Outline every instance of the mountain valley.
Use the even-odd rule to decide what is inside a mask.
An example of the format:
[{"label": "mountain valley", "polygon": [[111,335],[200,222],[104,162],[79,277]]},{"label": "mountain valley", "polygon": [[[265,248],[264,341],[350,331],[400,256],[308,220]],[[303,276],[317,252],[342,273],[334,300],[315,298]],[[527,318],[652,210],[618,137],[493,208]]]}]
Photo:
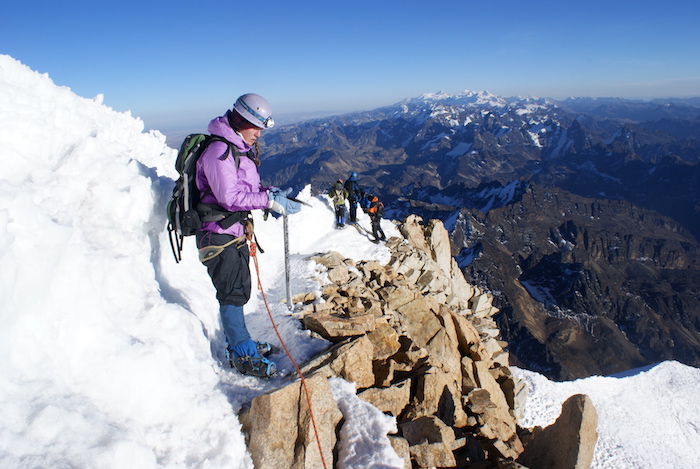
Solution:
[{"label": "mountain valley", "polygon": [[501,311],[499,321],[516,363],[558,380],[613,373],[671,358],[700,367],[700,168],[700,109],[694,101],[639,102],[617,99],[571,99],[560,102],[532,97],[502,98],[483,92],[466,92],[460,95],[433,94],[410,99],[389,107],[284,126],[265,135],[262,159],[264,183],[299,188],[308,183],[318,192],[326,192],[335,181],[357,171],[361,187],[379,196],[387,205],[386,217],[399,220],[409,214],[441,219],[451,233],[453,251],[468,279],[495,293]]}]

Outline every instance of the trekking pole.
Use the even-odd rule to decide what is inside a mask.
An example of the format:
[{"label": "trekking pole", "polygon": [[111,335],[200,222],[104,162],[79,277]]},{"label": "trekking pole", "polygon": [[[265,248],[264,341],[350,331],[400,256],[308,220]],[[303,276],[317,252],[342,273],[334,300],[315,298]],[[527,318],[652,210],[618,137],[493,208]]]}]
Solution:
[{"label": "trekking pole", "polygon": [[287,299],[287,307],[291,312],[293,308],[291,292],[290,276],[289,245],[288,222],[288,217],[286,214],[283,217],[284,249],[285,265],[285,276]]}]

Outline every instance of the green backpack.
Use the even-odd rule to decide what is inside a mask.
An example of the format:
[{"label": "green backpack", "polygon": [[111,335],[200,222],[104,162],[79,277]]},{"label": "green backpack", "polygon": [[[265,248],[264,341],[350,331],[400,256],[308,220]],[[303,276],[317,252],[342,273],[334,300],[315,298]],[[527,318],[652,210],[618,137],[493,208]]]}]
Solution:
[{"label": "green backpack", "polygon": [[216,140],[227,144],[227,150],[219,158],[223,160],[232,154],[235,159],[236,168],[238,166],[241,153],[236,146],[219,136],[198,133],[188,135],[184,140],[180,148],[175,164],[179,177],[175,184],[171,198],[167,205],[168,229],[170,242],[176,262],[181,262],[184,237],[193,235],[202,227],[202,223],[216,221],[224,228],[228,228],[234,224],[247,218],[250,212],[246,211],[230,212],[215,204],[204,204],[200,202],[200,192],[196,185],[196,165],[199,158],[208,145]]}]

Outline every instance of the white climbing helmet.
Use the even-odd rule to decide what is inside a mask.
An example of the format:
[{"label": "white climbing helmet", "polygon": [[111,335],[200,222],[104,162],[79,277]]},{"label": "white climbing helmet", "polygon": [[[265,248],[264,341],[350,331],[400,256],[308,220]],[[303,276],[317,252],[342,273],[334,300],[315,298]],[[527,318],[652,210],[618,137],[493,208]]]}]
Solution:
[{"label": "white climbing helmet", "polygon": [[262,96],[252,93],[248,93],[239,97],[234,104],[233,109],[246,120],[259,128],[268,129],[274,127],[274,121],[271,116],[271,108],[268,102]]}]

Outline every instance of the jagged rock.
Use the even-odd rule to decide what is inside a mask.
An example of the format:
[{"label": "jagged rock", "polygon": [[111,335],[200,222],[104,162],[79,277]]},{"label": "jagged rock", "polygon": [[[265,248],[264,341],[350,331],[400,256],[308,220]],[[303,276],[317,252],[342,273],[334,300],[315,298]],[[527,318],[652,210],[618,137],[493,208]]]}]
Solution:
[{"label": "jagged rock", "polygon": [[393,356],[391,358],[395,363],[395,370],[410,372],[428,366],[428,353],[426,349],[418,345],[410,338],[404,335],[399,338],[401,345],[401,349]]},{"label": "jagged rock", "polygon": [[452,291],[451,286],[447,277],[438,274],[433,270],[427,270],[422,272],[415,282],[420,292],[425,293],[429,292],[434,294],[440,303],[446,303],[448,296],[450,296]]},{"label": "jagged rock", "polygon": [[450,311],[451,316],[454,324],[460,349],[461,355],[468,355],[472,346],[480,343],[480,337],[478,332],[470,321],[454,311]]},{"label": "jagged rock", "polygon": [[482,294],[477,294],[472,297],[469,304],[472,314],[478,317],[484,318],[492,316],[499,310],[492,305],[492,296],[486,293],[480,293]]},{"label": "jagged rock", "polygon": [[314,301],[316,297],[314,292],[305,292],[307,293],[302,293],[294,295],[292,299],[294,304],[303,303],[301,304],[306,304],[310,303]]},{"label": "jagged rock", "polygon": [[[538,433],[526,447],[518,461],[531,469],[588,469],[592,463],[597,437],[597,413],[590,398],[586,395],[578,394],[572,396],[562,404],[562,412],[555,422]],[[551,450],[556,447],[556,451]]]},{"label": "jagged rock", "polygon": [[366,314],[361,316],[345,317],[336,313],[327,314],[319,313],[305,315],[302,319],[304,327],[317,333],[328,340],[335,341],[348,337],[362,335],[375,329],[375,325],[374,320],[374,316]]},{"label": "jagged rock", "polygon": [[488,391],[490,398],[494,405],[490,411],[479,415],[479,420],[482,424],[482,432],[485,437],[492,439],[498,439],[502,441],[509,441],[516,431],[516,423],[510,412],[510,408],[506,398],[499,384],[491,374],[488,368],[489,363],[481,361],[473,362],[475,375],[479,387]]},{"label": "jagged rock", "polygon": [[417,292],[405,286],[388,285],[388,286],[380,288],[377,292],[382,300],[384,301],[388,309],[395,310],[404,305],[416,299],[418,296]]},{"label": "jagged rock", "polygon": [[366,313],[372,315],[376,317],[380,317],[384,315],[384,311],[380,300],[373,298],[366,298],[366,296],[363,300],[363,304],[365,308]]},{"label": "jagged rock", "polygon": [[[246,439],[255,467],[275,469],[322,467],[321,456],[313,427],[311,423],[306,397],[299,381],[254,398],[249,407],[243,410],[239,416]],[[342,418],[325,376],[320,375],[306,377],[306,385],[313,405],[312,410],[320,438],[324,461],[333,465],[333,451],[336,441],[336,428]]]},{"label": "jagged rock", "polygon": [[462,379],[462,393],[467,394],[474,389],[479,387],[475,373],[474,362],[470,357],[464,356],[461,361]]},{"label": "jagged rock", "polygon": [[444,371],[440,368],[433,368],[416,379],[416,392],[403,418],[404,421],[416,419],[423,416],[438,416],[445,424],[459,428],[466,426],[467,422],[467,416],[463,408],[461,400],[461,383],[457,382],[455,376]]},{"label": "jagged rock", "polygon": [[409,445],[405,438],[392,435],[388,435],[389,440],[393,448],[396,452],[398,456],[404,460],[404,469],[412,469],[411,459]]},{"label": "jagged rock", "polygon": [[506,441],[495,439],[491,444],[501,457],[510,460],[516,460],[523,452],[524,448],[522,442],[516,433],[510,439]]},{"label": "jagged rock", "polygon": [[407,255],[395,257],[390,265],[395,269],[396,273],[402,275],[407,283],[412,285],[416,283],[423,272],[427,258],[426,255],[421,256],[421,254],[417,252]]},{"label": "jagged rock", "polygon": [[383,360],[395,354],[400,349],[401,345],[399,339],[399,335],[393,327],[388,324],[386,320],[376,320],[374,330],[369,332],[367,336],[374,347],[373,360]]},{"label": "jagged rock", "polygon": [[513,380],[513,386],[514,388],[512,392],[513,394],[513,413],[516,421],[520,421],[524,417],[524,412],[528,397],[528,389],[524,381],[518,380]]},{"label": "jagged rock", "polygon": [[446,331],[443,329],[438,331],[428,343],[425,348],[431,358],[432,356],[431,364],[441,368],[446,372],[456,377],[460,375],[461,371],[461,356],[459,352],[457,344],[450,337]]},{"label": "jagged rock", "polygon": [[444,330],[456,348],[457,353],[461,356],[460,346],[459,339],[456,327],[451,314],[450,309],[443,304],[441,304],[439,308],[438,317],[441,323]]},{"label": "jagged rock", "polygon": [[431,416],[424,416],[399,425],[410,446],[410,452],[413,459],[422,467],[456,467],[456,461],[453,452],[453,447],[455,440],[454,431],[437,417]]},{"label": "jagged rock", "polygon": [[375,380],[372,367],[373,346],[370,340],[365,335],[355,339],[348,339],[316,357],[300,369],[304,375],[313,373],[329,377],[333,376],[342,378],[347,381],[355,383],[358,389],[369,387],[373,385]]},{"label": "jagged rock", "polygon": [[454,257],[451,262],[451,276],[452,290],[451,295],[448,299],[448,305],[459,309],[464,309],[468,308],[468,301],[474,296],[477,291],[475,287],[468,283],[460,269]]},{"label": "jagged rock", "polygon": [[375,381],[374,386],[377,388],[383,388],[391,386],[392,381],[394,381],[394,376],[396,369],[396,363],[392,358],[384,361],[377,361],[373,362],[373,366]]},{"label": "jagged rock", "polygon": [[400,415],[409,403],[411,396],[411,380],[409,379],[385,388],[370,388],[358,394],[359,397],[373,405],[383,412],[388,413],[396,417]]},{"label": "jagged rock", "polygon": [[345,265],[345,258],[341,254],[336,251],[329,251],[329,252],[319,255],[309,257],[310,260],[313,260],[317,263],[324,266],[329,269],[343,265]]},{"label": "jagged rock", "polygon": [[467,404],[471,412],[478,414],[483,414],[495,408],[495,405],[491,399],[491,395],[486,389],[480,388],[476,388],[469,392],[469,393],[466,397]]},{"label": "jagged rock", "polygon": [[347,284],[350,280],[350,272],[346,265],[341,265],[328,270],[328,277],[330,281],[338,285],[343,285]]},{"label": "jagged rock", "polygon": [[446,275],[451,276],[452,259],[451,246],[449,235],[442,221],[437,219],[433,219],[428,222],[426,229],[426,240],[430,246],[433,259]]},{"label": "jagged rock", "polygon": [[408,215],[400,226],[399,229],[404,238],[413,246],[422,251],[428,253],[430,252],[430,248],[425,239],[424,228],[422,224],[422,218],[415,215]]},{"label": "jagged rock", "polygon": [[401,323],[406,329],[411,338],[421,347],[425,347],[428,343],[442,327],[441,323],[433,311],[439,310],[439,306],[428,299],[424,297],[419,297],[406,304],[396,309],[401,315]]}]

